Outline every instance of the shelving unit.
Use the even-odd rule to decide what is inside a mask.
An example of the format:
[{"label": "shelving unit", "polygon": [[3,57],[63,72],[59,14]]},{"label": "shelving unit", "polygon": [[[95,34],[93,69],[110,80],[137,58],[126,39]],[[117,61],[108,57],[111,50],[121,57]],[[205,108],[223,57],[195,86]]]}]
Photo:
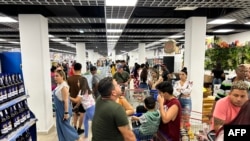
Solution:
[{"label": "shelving unit", "polygon": [[31,120],[25,123],[25,124],[14,131],[10,134],[1,140],[6,141],[15,141],[18,136],[20,136],[31,127],[36,123],[37,119],[33,118],[34,119],[29,119]]},{"label": "shelving unit", "polygon": [[28,95],[25,95],[18,97],[10,101],[9,101],[6,103],[0,105],[0,111],[9,107],[13,105],[26,99],[30,96]]}]

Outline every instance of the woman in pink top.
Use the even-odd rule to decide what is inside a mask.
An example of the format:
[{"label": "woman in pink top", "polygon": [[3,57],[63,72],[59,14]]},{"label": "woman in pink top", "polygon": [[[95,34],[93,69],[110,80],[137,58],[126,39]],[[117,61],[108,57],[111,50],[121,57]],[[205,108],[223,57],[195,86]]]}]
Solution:
[{"label": "woman in pink top", "polygon": [[95,108],[95,100],[92,94],[88,90],[88,85],[86,85],[82,84],[86,82],[85,81],[82,77],[78,80],[78,85],[80,88],[80,90],[78,96],[75,98],[70,97],[70,100],[74,102],[75,103],[80,103],[75,107],[79,106],[79,104],[83,104],[82,105],[86,111],[84,119],[84,128],[85,130],[84,135],[85,141],[87,140],[88,136],[88,132],[89,126],[88,121],[93,119]]}]

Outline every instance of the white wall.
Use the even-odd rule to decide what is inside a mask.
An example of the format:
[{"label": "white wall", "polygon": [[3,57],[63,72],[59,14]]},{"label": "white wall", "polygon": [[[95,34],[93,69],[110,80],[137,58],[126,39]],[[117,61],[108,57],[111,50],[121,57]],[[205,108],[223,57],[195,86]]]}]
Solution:
[{"label": "white wall", "polygon": [[230,35],[226,36],[217,36],[219,37],[224,41],[228,42],[226,43],[231,43],[236,41],[237,40],[241,43],[245,43],[246,41],[250,41],[250,37],[249,39],[250,35],[250,31],[246,32],[244,32]]}]

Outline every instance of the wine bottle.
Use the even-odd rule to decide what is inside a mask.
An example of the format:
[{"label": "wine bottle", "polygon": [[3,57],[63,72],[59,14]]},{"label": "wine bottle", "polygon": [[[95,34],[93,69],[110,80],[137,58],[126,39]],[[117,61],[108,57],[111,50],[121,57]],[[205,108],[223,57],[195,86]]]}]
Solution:
[{"label": "wine bottle", "polygon": [[9,86],[8,78],[7,74],[4,74],[3,78],[4,86],[7,87]]},{"label": "wine bottle", "polygon": [[9,74],[6,76],[8,77],[9,85],[13,85],[14,84],[11,78],[11,75]]},{"label": "wine bottle", "polygon": [[3,111],[0,111],[0,134],[2,135],[6,135],[8,132],[8,125],[6,121],[6,117],[4,116]]},{"label": "wine bottle", "polygon": [[4,103],[3,102],[3,91],[0,87],[0,104]]},{"label": "wine bottle", "polygon": [[7,96],[8,98],[7,94],[8,96],[7,89],[2,89],[3,93],[2,98],[3,99],[3,103],[7,101]]},{"label": "wine bottle", "polygon": [[15,114],[14,120],[15,119],[16,126],[17,128],[20,124],[20,120],[18,111],[15,104],[14,106],[13,104],[13,110]]},{"label": "wine bottle", "polygon": [[7,126],[8,130],[8,132],[11,132],[12,130],[12,125],[10,115],[7,109],[4,109],[4,115],[6,119]]},{"label": "wine bottle", "polygon": [[31,135],[29,131],[26,131],[25,137],[26,141],[32,141]]}]

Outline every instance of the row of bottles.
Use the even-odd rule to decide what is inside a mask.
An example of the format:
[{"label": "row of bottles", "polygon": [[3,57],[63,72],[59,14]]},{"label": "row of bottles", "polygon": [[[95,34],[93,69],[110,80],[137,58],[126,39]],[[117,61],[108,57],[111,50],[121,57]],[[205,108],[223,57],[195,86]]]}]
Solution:
[{"label": "row of bottles", "polygon": [[30,132],[28,130],[25,132],[20,136],[15,140],[17,141],[32,141],[32,138]]},{"label": "row of bottles", "polygon": [[13,99],[25,94],[25,89],[22,77],[21,78],[21,74],[0,74],[0,104],[7,102]]},{"label": "row of bottles", "polygon": [[4,136],[8,134],[16,129],[20,126],[24,125],[24,123],[30,119],[30,111],[28,107],[27,100],[24,100],[9,107],[0,111],[0,136]]}]

